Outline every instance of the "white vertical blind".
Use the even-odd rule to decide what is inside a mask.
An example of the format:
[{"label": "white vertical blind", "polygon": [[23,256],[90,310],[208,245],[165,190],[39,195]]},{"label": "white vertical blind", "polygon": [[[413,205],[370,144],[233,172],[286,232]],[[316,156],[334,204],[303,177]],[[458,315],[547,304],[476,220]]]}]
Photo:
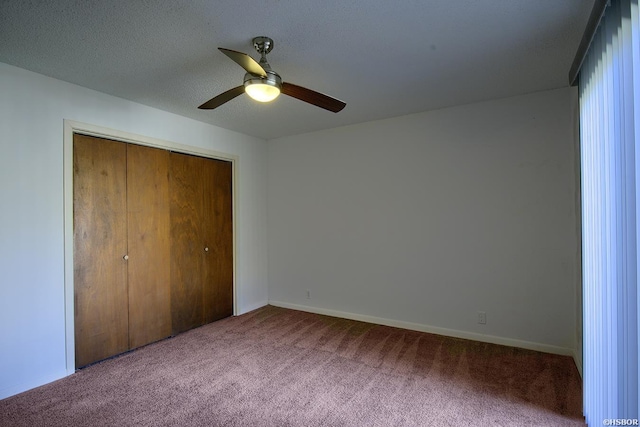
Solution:
[{"label": "white vertical blind", "polygon": [[640,153],[636,142],[640,140],[640,18],[638,0],[613,0],[607,9],[580,71],[580,122],[582,186],[583,246],[583,344],[584,412],[588,425],[601,425],[612,419],[638,419],[639,396],[638,391],[639,378],[638,364],[640,319],[637,312],[640,305],[637,283],[640,265],[638,253],[640,210]]}]

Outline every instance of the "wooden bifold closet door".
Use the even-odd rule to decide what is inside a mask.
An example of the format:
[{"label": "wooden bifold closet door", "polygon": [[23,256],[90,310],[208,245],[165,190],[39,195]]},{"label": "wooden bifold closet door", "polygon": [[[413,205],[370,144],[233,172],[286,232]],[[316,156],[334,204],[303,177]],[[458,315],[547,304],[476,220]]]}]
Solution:
[{"label": "wooden bifold closet door", "polygon": [[232,205],[231,164],[227,162],[171,152],[171,245],[174,256],[171,257],[171,291],[173,330],[174,334],[229,316],[233,313],[232,300],[233,265],[232,250]]},{"label": "wooden bifold closet door", "polygon": [[128,260],[129,308],[129,348],[135,348],[168,337],[171,333],[170,268],[170,243],[169,239],[170,221],[169,198],[169,151],[136,145],[127,144],[127,155]]},{"label": "wooden bifold closet door", "polygon": [[129,348],[128,337],[128,298],[126,261],[122,258],[127,254],[126,171],[126,144],[75,135],[73,153],[74,161],[74,287],[76,365],[81,366],[125,351]]},{"label": "wooden bifold closet door", "polygon": [[74,275],[76,366],[81,367],[94,362],[233,314],[232,196],[231,163],[174,153],[165,150],[74,134]]}]

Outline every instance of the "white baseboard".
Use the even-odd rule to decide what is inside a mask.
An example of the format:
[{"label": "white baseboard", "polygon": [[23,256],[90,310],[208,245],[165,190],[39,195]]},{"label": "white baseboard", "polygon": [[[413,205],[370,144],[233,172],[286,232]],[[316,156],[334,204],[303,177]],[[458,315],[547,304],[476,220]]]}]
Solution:
[{"label": "white baseboard", "polygon": [[578,353],[577,350],[574,349],[572,352],[572,356],[577,369],[579,373],[581,378],[583,378],[583,372],[582,359],[578,357]]},{"label": "white baseboard", "polygon": [[274,306],[330,316],[365,322],[440,335],[471,340],[520,348],[566,356],[571,356],[576,360],[575,353],[573,349],[539,343],[482,334],[438,327],[371,316],[345,312],[278,301],[269,300],[269,304]]},{"label": "white baseboard", "polygon": [[52,375],[35,379],[17,384],[13,384],[5,388],[0,389],[0,400],[10,397],[41,386],[53,382],[69,375],[63,374]]},{"label": "white baseboard", "polygon": [[235,315],[237,316],[248,313],[255,310],[265,306],[269,304],[268,300],[267,301],[261,302],[246,306],[243,307],[243,309],[238,311]]}]

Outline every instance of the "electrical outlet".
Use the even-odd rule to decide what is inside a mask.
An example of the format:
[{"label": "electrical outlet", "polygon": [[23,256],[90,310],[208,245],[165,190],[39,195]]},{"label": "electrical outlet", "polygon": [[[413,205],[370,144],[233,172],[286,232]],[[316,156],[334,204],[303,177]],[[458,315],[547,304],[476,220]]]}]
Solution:
[{"label": "electrical outlet", "polygon": [[487,323],[486,312],[480,311],[478,311],[478,324],[485,324]]},{"label": "electrical outlet", "polygon": [[306,293],[306,298],[309,299],[310,299],[311,295],[310,297],[310,290],[307,290]]}]

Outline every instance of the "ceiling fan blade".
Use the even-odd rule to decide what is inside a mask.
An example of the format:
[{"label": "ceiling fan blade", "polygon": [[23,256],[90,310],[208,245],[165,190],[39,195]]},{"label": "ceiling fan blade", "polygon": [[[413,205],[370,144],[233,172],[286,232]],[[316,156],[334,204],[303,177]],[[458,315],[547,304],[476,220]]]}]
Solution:
[{"label": "ceiling fan blade", "polygon": [[244,93],[244,86],[243,85],[236,87],[229,90],[216,96],[198,107],[200,109],[214,109],[227,102]]},{"label": "ceiling fan blade", "polygon": [[342,110],[347,105],[344,102],[323,94],[294,84],[283,82],[282,85],[282,93],[327,110],[336,113]]},{"label": "ceiling fan blade", "polygon": [[249,73],[252,74],[265,77],[267,76],[267,74],[263,67],[251,57],[244,53],[219,47],[218,49],[243,68]]}]

